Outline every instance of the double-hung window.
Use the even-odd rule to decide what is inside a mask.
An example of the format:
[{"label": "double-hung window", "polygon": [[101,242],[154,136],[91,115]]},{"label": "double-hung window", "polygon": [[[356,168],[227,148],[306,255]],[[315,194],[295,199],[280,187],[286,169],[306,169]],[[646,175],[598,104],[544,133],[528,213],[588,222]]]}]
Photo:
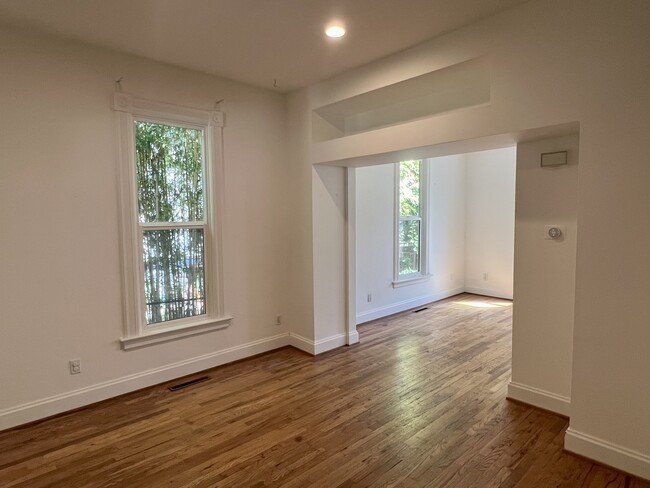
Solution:
[{"label": "double-hung window", "polygon": [[426,243],[427,227],[426,213],[427,191],[427,166],[426,161],[418,160],[401,161],[396,164],[396,176],[395,243],[394,286],[410,283],[427,278],[427,247]]},{"label": "double-hung window", "polygon": [[125,331],[121,343],[125,349],[133,348],[204,332],[228,326],[230,319],[223,312],[220,240],[221,236],[220,199],[222,192],[221,135],[222,113],[180,107],[137,99],[118,92],[114,97],[113,107],[119,114],[119,129],[121,152],[119,164]]}]

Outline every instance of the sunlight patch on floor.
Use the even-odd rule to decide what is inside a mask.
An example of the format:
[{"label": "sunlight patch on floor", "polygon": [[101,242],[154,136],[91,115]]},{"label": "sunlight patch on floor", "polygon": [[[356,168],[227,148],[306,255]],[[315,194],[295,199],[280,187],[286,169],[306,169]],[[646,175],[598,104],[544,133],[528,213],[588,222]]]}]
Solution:
[{"label": "sunlight patch on floor", "polygon": [[477,308],[500,308],[513,306],[511,302],[498,302],[476,301],[455,301],[454,304],[462,305]]}]

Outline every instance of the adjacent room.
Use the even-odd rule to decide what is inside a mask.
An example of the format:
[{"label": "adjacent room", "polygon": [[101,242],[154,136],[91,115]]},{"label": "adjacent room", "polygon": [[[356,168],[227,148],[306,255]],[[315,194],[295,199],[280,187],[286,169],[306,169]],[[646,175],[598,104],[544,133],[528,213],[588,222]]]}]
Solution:
[{"label": "adjacent room", "polygon": [[650,308],[650,218],[650,164],[650,2],[643,0],[320,0],[300,1],[0,0],[0,485],[4,487],[138,487],[529,486],[650,487]]},{"label": "adjacent room", "polygon": [[360,168],[356,169],[356,228],[357,324],[407,310],[464,292],[493,297],[513,299],[516,147],[506,148]]}]

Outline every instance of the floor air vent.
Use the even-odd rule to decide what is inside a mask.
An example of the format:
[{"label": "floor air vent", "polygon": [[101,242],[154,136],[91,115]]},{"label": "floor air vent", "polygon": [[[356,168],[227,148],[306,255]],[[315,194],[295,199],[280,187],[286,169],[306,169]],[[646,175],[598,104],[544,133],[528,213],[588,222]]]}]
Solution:
[{"label": "floor air vent", "polygon": [[420,312],[428,309],[428,307],[423,307],[419,309],[413,311],[413,313],[418,313]]},{"label": "floor air vent", "polygon": [[168,389],[173,392],[189,387],[208,380],[210,378],[207,376],[203,376],[198,378],[178,384],[170,386]]}]

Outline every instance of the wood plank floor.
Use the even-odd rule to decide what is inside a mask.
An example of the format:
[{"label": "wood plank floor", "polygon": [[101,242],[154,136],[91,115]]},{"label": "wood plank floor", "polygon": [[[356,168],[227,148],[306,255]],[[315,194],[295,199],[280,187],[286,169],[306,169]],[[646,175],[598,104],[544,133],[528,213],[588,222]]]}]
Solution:
[{"label": "wood plank floor", "polygon": [[650,487],[649,483],[562,451],[566,419],[504,399],[510,374],[511,302],[464,294],[436,303],[417,313],[407,313],[359,326],[362,344],[336,350],[314,358],[290,347],[209,371],[211,380],[173,394],[162,384],[36,424],[0,433],[0,486],[5,487],[300,487],[562,487]]}]

